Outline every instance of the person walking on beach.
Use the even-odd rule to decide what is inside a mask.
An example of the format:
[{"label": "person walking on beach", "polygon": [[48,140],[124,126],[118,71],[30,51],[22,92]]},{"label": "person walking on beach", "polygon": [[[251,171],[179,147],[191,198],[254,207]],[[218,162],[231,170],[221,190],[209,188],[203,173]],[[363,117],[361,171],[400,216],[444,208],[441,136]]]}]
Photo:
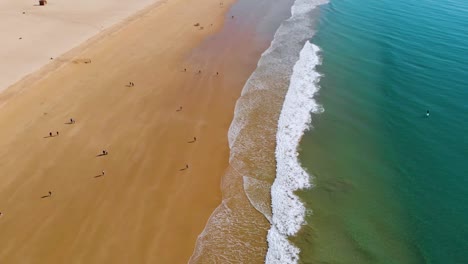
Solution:
[{"label": "person walking on beach", "polygon": [[51,131],[50,133],[49,131],[49,136],[52,137],[53,136]]},{"label": "person walking on beach", "polygon": [[50,191],[48,193],[50,198],[52,196],[52,192]]},{"label": "person walking on beach", "polygon": [[186,169],[190,168],[189,167],[187,163],[186,165]]},{"label": "person walking on beach", "polygon": [[196,142],[197,140],[197,138],[195,136],[193,141]]},{"label": "person walking on beach", "polygon": [[186,70],[188,69],[184,68],[184,72],[188,71]]},{"label": "person walking on beach", "polygon": [[70,118],[70,123],[73,124],[75,123],[75,120],[72,118]]},{"label": "person walking on beach", "polygon": [[104,176],[105,175],[105,171],[103,169],[101,175]]},{"label": "person walking on beach", "polygon": [[57,130],[56,135],[59,136],[59,132]]}]

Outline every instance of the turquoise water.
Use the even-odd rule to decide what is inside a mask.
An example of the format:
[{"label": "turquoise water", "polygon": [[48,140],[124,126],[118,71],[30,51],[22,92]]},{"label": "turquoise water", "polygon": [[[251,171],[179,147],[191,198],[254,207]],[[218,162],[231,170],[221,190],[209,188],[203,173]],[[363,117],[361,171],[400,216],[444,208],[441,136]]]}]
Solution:
[{"label": "turquoise water", "polygon": [[[309,210],[307,224],[292,241],[301,248],[301,262],[306,263],[435,263],[458,264],[468,263],[468,0],[439,1],[367,0],[358,1],[332,0],[329,4],[321,7],[317,33],[311,41],[322,49],[323,64],[317,70],[323,74],[320,84],[321,89],[316,99],[325,109],[324,113],[313,116],[313,129],[306,133],[301,144],[300,158],[303,165],[313,176],[313,188],[299,193]],[[430,110],[430,117],[424,117],[426,110]]]}]

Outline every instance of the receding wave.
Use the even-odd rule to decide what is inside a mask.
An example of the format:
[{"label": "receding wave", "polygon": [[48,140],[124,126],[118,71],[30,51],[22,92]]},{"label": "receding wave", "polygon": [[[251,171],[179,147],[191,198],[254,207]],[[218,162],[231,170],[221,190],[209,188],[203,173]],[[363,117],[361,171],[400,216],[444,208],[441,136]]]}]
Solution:
[{"label": "receding wave", "polygon": [[[285,98],[291,83],[300,83],[300,77],[292,78],[294,65],[297,76],[301,70],[314,85],[310,72],[314,69],[313,61],[309,60],[303,70],[297,68],[299,57],[301,50],[306,53],[304,45],[314,34],[314,28],[317,6],[327,2],[324,0],[296,0],[291,10],[291,17],[283,22],[278,29],[270,46],[262,55],[255,70],[246,83],[236,105],[234,116],[228,135],[230,151],[229,165],[223,178],[221,187],[223,196],[223,201],[212,214],[204,230],[199,236],[190,263],[263,263],[265,259],[269,263],[295,263],[282,261],[296,258],[299,251],[288,242],[286,236],[295,232],[284,232],[283,226],[292,226],[281,211],[291,204],[292,199],[286,199],[281,192],[288,193],[277,186],[273,191],[272,186],[277,176],[275,151],[277,144],[278,121],[285,106]],[[293,254],[289,254],[278,248],[286,244]],[[301,111],[307,111],[308,116],[311,109],[301,106]],[[299,92],[298,87],[293,87],[295,92]],[[297,146],[297,141],[288,142]],[[281,180],[274,185],[281,186]],[[287,187],[289,191],[292,196],[292,188]],[[298,225],[303,222],[303,216]],[[296,155],[295,148],[292,155]],[[298,188],[304,186],[293,185]],[[307,55],[301,54],[304,59]],[[283,207],[278,205],[284,203]]]},{"label": "receding wave", "polygon": [[296,190],[310,187],[310,181],[309,176],[301,166],[298,160],[297,148],[304,133],[311,125],[311,112],[318,112],[322,111],[321,107],[316,103],[313,97],[318,90],[318,81],[320,76],[314,69],[320,62],[318,55],[319,48],[307,41],[301,52],[299,61],[295,64],[288,91],[283,105],[278,124],[276,153],[277,169],[276,178],[271,189],[272,197],[272,225],[268,235],[269,248],[267,254],[266,263],[297,263],[299,249],[290,243],[287,237],[296,234],[304,222],[305,216],[305,207],[294,193]]}]

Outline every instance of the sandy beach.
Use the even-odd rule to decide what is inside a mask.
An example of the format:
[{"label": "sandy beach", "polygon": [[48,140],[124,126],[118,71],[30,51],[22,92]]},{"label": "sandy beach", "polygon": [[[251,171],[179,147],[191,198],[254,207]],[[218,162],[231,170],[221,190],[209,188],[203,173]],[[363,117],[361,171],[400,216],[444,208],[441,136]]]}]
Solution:
[{"label": "sandy beach", "polygon": [[113,25],[124,20],[129,16],[149,5],[163,1],[151,0],[124,1],[120,0],[105,0],[97,2],[92,0],[73,1],[69,0],[51,1],[45,6],[39,6],[37,1],[18,0],[20,1],[0,1],[0,30],[2,34],[0,56],[0,70],[2,74],[0,81],[0,91],[13,84],[26,75],[35,71],[57,57]]},{"label": "sandy beach", "polygon": [[[223,39],[210,38],[226,24],[236,23],[236,19],[224,18],[230,2],[172,0],[154,5],[57,58],[51,63],[0,93],[0,203],[0,259],[2,263],[186,263],[191,255],[197,238],[213,210],[221,201],[220,180],[228,165],[229,150],[226,136],[233,114],[234,105],[264,46],[269,42],[250,46],[253,34],[243,32],[247,39],[239,38],[239,33]],[[70,117],[77,121],[69,125]],[[109,155],[99,155],[106,149]]]}]

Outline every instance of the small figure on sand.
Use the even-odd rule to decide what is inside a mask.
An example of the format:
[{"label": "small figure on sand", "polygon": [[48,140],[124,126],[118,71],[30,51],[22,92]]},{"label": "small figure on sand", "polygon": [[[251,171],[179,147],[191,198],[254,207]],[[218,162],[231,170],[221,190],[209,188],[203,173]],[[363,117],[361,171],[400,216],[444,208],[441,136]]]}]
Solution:
[{"label": "small figure on sand", "polygon": [[52,196],[52,192],[50,190],[48,193],[49,195],[47,196],[51,197]]},{"label": "small figure on sand", "polygon": [[129,86],[132,87],[135,85],[133,82],[129,82]]},{"label": "small figure on sand", "polygon": [[193,141],[196,142],[197,140],[196,136],[195,138],[194,136]]},{"label": "small figure on sand", "polygon": [[178,112],[182,111],[183,107],[181,106],[180,105],[179,109],[175,110]]},{"label": "small figure on sand", "polygon": [[216,71],[216,75],[219,75],[218,71],[217,73]]},{"label": "small figure on sand", "polygon": [[105,171],[103,169],[101,175],[104,176],[105,175]]},{"label": "small figure on sand", "polygon": [[103,150],[102,153],[102,155],[108,155],[108,152],[105,150]]},{"label": "small figure on sand", "polygon": [[59,132],[57,131],[56,130],[56,135],[59,136]]},{"label": "small figure on sand", "polygon": [[52,132],[49,132],[49,136],[52,137],[53,137],[53,136]]},{"label": "small figure on sand", "polygon": [[184,72],[188,71],[186,70],[188,69],[184,68]]},{"label": "small figure on sand", "polygon": [[185,168],[188,169],[189,167],[187,163]]},{"label": "small figure on sand", "polygon": [[75,122],[76,121],[72,118],[70,118],[70,124],[74,124]]},{"label": "small figure on sand", "polygon": [[199,70],[198,73],[201,74],[201,70]]}]

